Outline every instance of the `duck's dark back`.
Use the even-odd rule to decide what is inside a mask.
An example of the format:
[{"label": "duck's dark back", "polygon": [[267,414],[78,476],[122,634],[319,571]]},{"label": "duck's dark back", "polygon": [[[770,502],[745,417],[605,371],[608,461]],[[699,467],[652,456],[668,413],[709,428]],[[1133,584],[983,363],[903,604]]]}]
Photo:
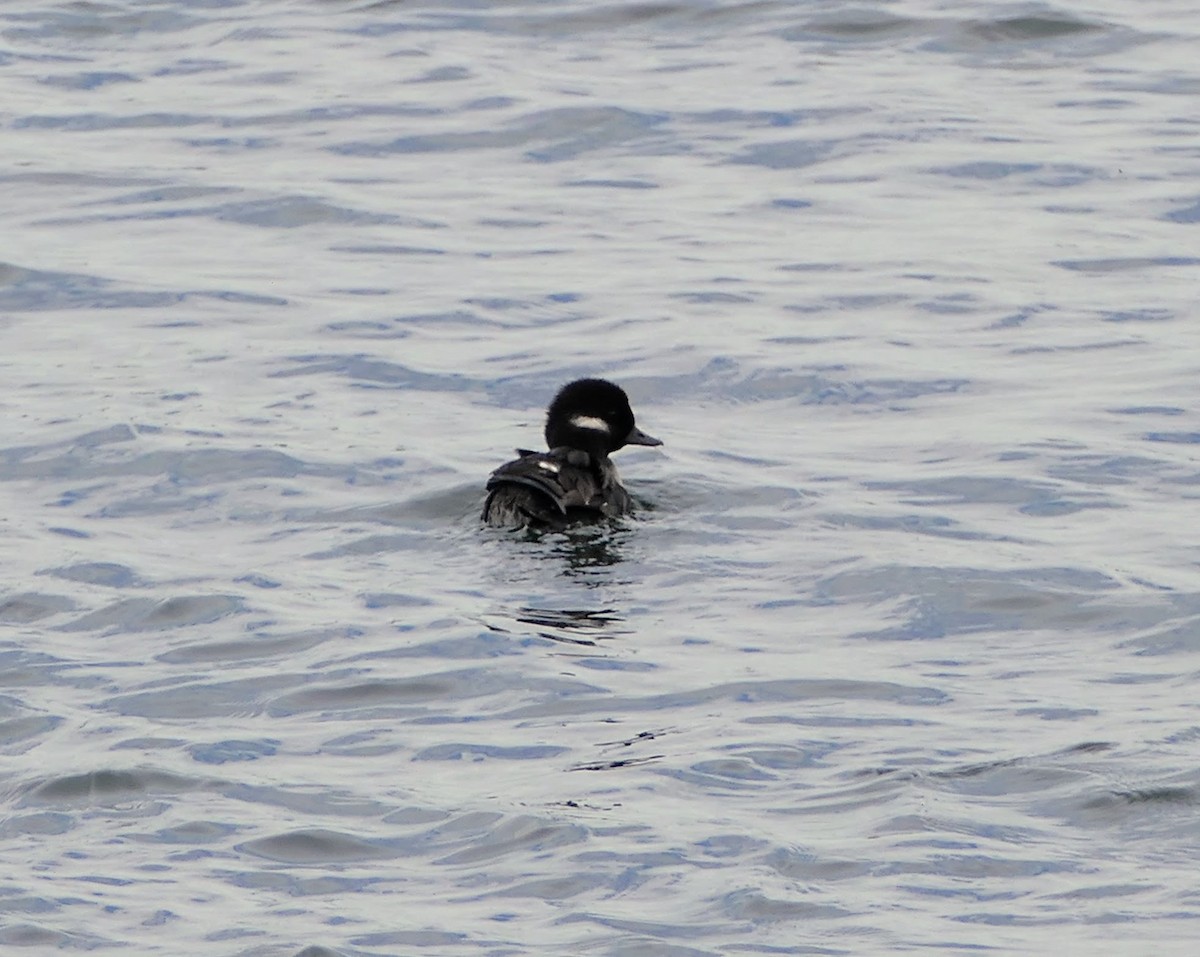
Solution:
[{"label": "duck's dark back", "polygon": [[539,526],[556,528],[565,526],[578,518],[599,517],[608,513],[602,472],[587,453],[560,448],[545,452],[520,451],[520,457],[504,464],[493,472],[487,484],[488,496],[483,508],[482,519],[490,525],[501,527]]}]

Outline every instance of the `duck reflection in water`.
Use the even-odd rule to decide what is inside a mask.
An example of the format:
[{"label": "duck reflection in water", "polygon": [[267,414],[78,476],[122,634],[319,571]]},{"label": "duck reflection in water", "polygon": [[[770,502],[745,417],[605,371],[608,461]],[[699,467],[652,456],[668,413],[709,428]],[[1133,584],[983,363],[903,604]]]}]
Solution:
[{"label": "duck reflection in water", "polygon": [[[596,647],[601,642],[629,632],[622,627],[624,620],[611,609],[556,609],[526,606],[491,616],[484,620],[485,626],[491,631],[504,634],[514,633],[513,625],[532,625],[536,635],[551,641],[570,645]],[[499,617],[504,619],[504,625],[498,622]]]},{"label": "duck reflection in water", "polygon": [[[628,531],[604,526],[577,526],[555,536],[550,551],[550,555],[564,562],[561,574],[567,577],[586,577],[600,569],[610,568],[624,562],[624,547],[629,536]],[[611,583],[611,579],[606,576],[605,580]]]},{"label": "duck reflection in water", "polygon": [[624,621],[609,609],[594,610],[572,609],[551,609],[526,607],[518,610],[515,616],[517,621],[537,627],[541,636],[554,641],[593,646],[599,641],[623,633],[623,629],[615,627]]}]

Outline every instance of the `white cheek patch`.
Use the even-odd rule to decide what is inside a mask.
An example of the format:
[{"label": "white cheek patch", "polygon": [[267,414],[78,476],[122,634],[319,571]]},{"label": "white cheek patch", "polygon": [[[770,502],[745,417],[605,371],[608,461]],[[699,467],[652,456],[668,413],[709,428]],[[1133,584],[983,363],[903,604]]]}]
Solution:
[{"label": "white cheek patch", "polygon": [[608,424],[602,419],[594,416],[576,415],[570,419],[570,424],[578,428],[602,432],[606,434],[610,434],[611,430]]},{"label": "white cheek patch", "polygon": [[538,467],[542,469],[553,473],[557,473],[560,471],[560,467],[556,463],[543,460],[537,463]]}]

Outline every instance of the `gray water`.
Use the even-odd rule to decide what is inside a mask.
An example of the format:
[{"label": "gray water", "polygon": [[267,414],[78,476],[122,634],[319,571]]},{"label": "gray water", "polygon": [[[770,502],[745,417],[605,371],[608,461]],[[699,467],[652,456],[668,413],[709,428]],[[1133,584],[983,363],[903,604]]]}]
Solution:
[{"label": "gray water", "polygon": [[[0,621],[0,950],[263,957],[401,955],[1194,954],[1199,936],[1200,549],[1197,544],[1200,191],[1198,24],[1193,5],[1160,0],[1049,5],[994,2],[341,2],[240,0],[23,3],[0,11],[3,146],[0,275]],[[667,444],[618,456],[640,508],[628,521],[538,539],[478,527],[484,478],[519,445],[538,445],[544,405],[559,384],[587,373],[623,383],[645,428]]]}]

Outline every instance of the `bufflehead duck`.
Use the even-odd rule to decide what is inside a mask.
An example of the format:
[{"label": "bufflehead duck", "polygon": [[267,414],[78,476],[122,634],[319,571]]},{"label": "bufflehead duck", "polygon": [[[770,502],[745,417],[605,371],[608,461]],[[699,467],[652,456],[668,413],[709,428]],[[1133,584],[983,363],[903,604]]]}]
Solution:
[{"label": "bufflehead duck", "polygon": [[487,483],[488,496],[480,518],[489,525],[505,527],[563,528],[575,519],[610,517],[626,514],[632,501],[608,455],[627,445],[660,446],[662,442],[637,428],[627,396],[621,388],[605,379],[585,378],[568,383],[557,393],[548,410],[544,433],[549,452],[516,449],[519,457],[493,471]]}]

